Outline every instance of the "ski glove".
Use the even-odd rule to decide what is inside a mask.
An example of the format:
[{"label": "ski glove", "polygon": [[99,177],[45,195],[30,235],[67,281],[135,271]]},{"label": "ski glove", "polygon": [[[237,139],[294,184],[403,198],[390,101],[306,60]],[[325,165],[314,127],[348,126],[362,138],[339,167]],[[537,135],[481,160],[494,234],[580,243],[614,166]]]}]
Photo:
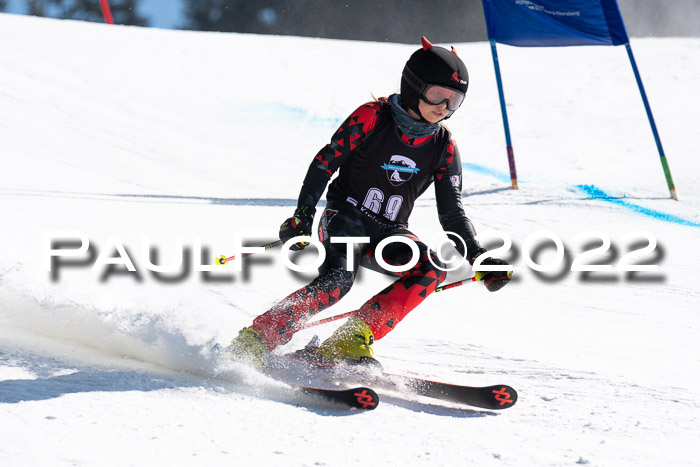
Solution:
[{"label": "ski glove", "polygon": [[[512,271],[476,271],[475,276],[476,280],[483,281],[485,286],[491,293],[499,290],[507,284],[511,279]],[[486,258],[480,263],[483,265],[489,265],[508,266],[509,264],[505,260],[494,258]]]},{"label": "ski glove", "polygon": [[[310,236],[312,232],[313,219],[315,212],[315,208],[308,206],[303,206],[296,209],[293,216],[284,221],[280,227],[279,233],[279,237],[284,243],[295,236]],[[290,247],[290,249],[295,251],[302,250],[310,243],[307,242],[298,242]]]}]

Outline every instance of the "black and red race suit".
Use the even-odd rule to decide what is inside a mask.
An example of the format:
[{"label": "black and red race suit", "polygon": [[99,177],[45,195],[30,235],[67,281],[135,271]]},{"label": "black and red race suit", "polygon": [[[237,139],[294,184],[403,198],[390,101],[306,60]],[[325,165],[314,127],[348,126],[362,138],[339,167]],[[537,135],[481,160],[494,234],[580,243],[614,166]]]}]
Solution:
[{"label": "black and red race suit", "polygon": [[[434,133],[422,138],[411,138],[402,133],[394,120],[390,103],[385,99],[360,106],[339,128],[329,143],[314,158],[305,177],[298,201],[298,206],[316,206],[333,174],[340,171],[328,189],[327,204],[319,223],[319,236],[326,250],[326,259],[314,281],[291,294],[268,311],[254,320],[253,326],[271,349],[288,342],[299,327],[312,316],[337,302],[351,289],[359,264],[386,273],[372,256],[379,241],[392,236],[403,236],[415,242],[419,251],[419,261],[407,271],[392,274],[399,277],[394,283],[367,301],[355,314],[367,323],[377,340],[385,335],[443,281],[446,275],[443,266],[434,253],[407,228],[408,220],[416,200],[432,183],[435,187],[435,194],[440,223],[445,231],[454,232],[465,241],[467,252],[458,240],[456,248],[470,259],[480,248],[472,225],[464,212],[461,201],[461,163],[458,149],[447,129],[440,124]],[[407,244],[396,242],[388,244],[382,253],[382,260],[393,266],[408,264],[414,253]],[[353,264],[348,264],[348,247],[342,243],[330,243],[332,237],[368,237],[371,241],[353,246]]]}]

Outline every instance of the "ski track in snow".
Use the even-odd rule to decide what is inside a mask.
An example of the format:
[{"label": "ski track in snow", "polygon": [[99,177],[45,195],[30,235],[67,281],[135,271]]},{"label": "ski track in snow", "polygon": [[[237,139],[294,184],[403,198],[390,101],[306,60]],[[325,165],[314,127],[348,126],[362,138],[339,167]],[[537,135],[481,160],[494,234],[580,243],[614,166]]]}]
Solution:
[{"label": "ski track in snow", "polygon": [[[384,394],[376,411],[347,410],[296,393],[280,383],[211,353],[214,342],[228,342],[242,326],[314,275],[291,275],[274,254],[253,260],[243,273],[195,271],[196,262],[230,251],[234,232],[272,231],[288,216],[309,162],[344,116],[373,93],[396,88],[398,72],[415,46],[237,34],[212,34],[119,27],[0,14],[0,41],[14,46],[0,50],[0,219],[0,431],[2,465],[499,465],[696,465],[699,457],[698,340],[700,191],[695,150],[700,144],[695,126],[700,121],[698,39],[632,40],[681,201],[669,201],[653,141],[628,65],[615,49],[591,47],[548,50],[499,49],[522,189],[511,191],[488,43],[458,45],[473,77],[466,105],[448,123],[460,145],[464,166],[464,205],[479,232],[495,230],[510,234],[514,244],[507,256],[516,267],[515,281],[496,295],[473,283],[433,296],[373,348],[389,372],[470,385],[506,383],[519,390],[518,405],[497,414],[414,396]],[[575,237],[588,229],[607,233],[614,247],[599,260],[615,265],[626,249],[625,234],[642,230],[654,235],[660,245],[646,260],[660,262],[659,273],[571,273],[565,266],[588,247]],[[47,231],[85,231],[95,256],[82,264],[60,268],[53,278],[45,269]],[[525,265],[522,248],[529,235],[542,229],[555,233],[567,248],[563,270],[537,275]],[[362,271],[352,292],[330,313],[350,311],[390,282],[390,278]],[[418,201],[410,224],[424,240],[440,234],[431,190]],[[136,273],[89,265],[119,237],[137,268]],[[178,235],[189,249],[182,268],[161,276],[145,269],[149,245],[157,249],[159,265],[174,259]],[[281,352],[302,347],[314,333],[327,338],[335,324],[300,332]],[[337,73],[359,52],[369,68]],[[539,249],[538,262],[547,263],[552,250]],[[450,272],[448,281],[463,279],[469,270]],[[267,92],[246,94],[251,82]]]}]

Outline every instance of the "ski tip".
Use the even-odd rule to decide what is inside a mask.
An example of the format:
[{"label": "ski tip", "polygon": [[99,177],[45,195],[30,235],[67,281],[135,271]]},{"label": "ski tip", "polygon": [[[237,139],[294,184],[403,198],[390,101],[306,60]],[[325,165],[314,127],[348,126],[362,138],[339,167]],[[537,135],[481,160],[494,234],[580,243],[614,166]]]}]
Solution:
[{"label": "ski tip", "polygon": [[518,398],[518,395],[516,390],[510,386],[506,385],[495,385],[488,388],[490,395],[489,409],[499,410],[511,407],[515,404]]},{"label": "ski tip", "polygon": [[351,396],[352,406],[364,410],[373,410],[379,405],[379,397],[375,391],[369,388],[363,387],[355,388],[349,390]]},{"label": "ski tip", "polygon": [[326,399],[327,400],[354,408],[365,410],[374,410],[378,405],[379,401],[379,397],[375,391],[366,387],[358,387],[346,389],[334,389],[311,387],[305,386],[291,385],[305,393]]}]

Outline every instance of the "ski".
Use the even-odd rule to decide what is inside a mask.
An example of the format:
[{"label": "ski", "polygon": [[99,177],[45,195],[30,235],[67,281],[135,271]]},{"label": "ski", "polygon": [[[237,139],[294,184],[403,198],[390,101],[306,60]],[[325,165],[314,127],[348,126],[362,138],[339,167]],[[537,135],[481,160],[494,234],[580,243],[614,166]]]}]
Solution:
[{"label": "ski", "polygon": [[[352,408],[364,410],[373,410],[379,405],[379,396],[372,388],[362,386],[346,388],[335,388],[323,387],[317,378],[310,378],[312,372],[308,371],[301,373],[282,371],[287,366],[285,357],[274,356],[275,364],[267,366],[262,372],[266,375],[282,383],[303,394],[319,398]],[[224,348],[218,343],[213,346],[212,351],[220,354]]]},{"label": "ski", "polygon": [[286,372],[295,376],[297,380],[307,382],[323,380],[328,381],[337,381],[347,384],[358,384],[370,386],[377,391],[385,391],[400,394],[417,395],[478,408],[493,410],[502,410],[513,406],[519,397],[515,389],[508,385],[502,384],[486,386],[468,386],[435,381],[411,376],[390,374],[377,369],[345,365],[338,365],[306,360],[297,353],[278,356],[273,356],[272,366],[268,371],[273,372]]},{"label": "ski", "polygon": [[305,394],[317,397],[353,408],[365,410],[374,410],[377,406],[379,402],[379,397],[375,391],[367,387],[357,387],[346,389],[339,389],[323,388],[286,383],[293,388]]},{"label": "ski", "polygon": [[484,409],[495,410],[507,409],[516,403],[518,396],[516,391],[511,386],[503,384],[487,386],[467,386],[434,381],[414,377],[382,373],[380,378],[369,378],[367,384],[376,385],[377,389],[394,390],[400,392],[410,392],[422,396]]},{"label": "ski", "polygon": [[[329,363],[310,360],[315,356],[310,352],[298,351],[293,354],[279,355],[271,354],[267,356],[267,363],[263,373],[303,393],[362,410],[373,410],[378,406],[379,396],[376,391],[402,395],[416,395],[477,408],[492,410],[502,410],[514,406],[519,396],[515,389],[505,384],[485,386],[468,386],[435,381],[412,376],[391,374],[377,368]],[[345,388],[330,388],[326,386],[340,383]]]}]

